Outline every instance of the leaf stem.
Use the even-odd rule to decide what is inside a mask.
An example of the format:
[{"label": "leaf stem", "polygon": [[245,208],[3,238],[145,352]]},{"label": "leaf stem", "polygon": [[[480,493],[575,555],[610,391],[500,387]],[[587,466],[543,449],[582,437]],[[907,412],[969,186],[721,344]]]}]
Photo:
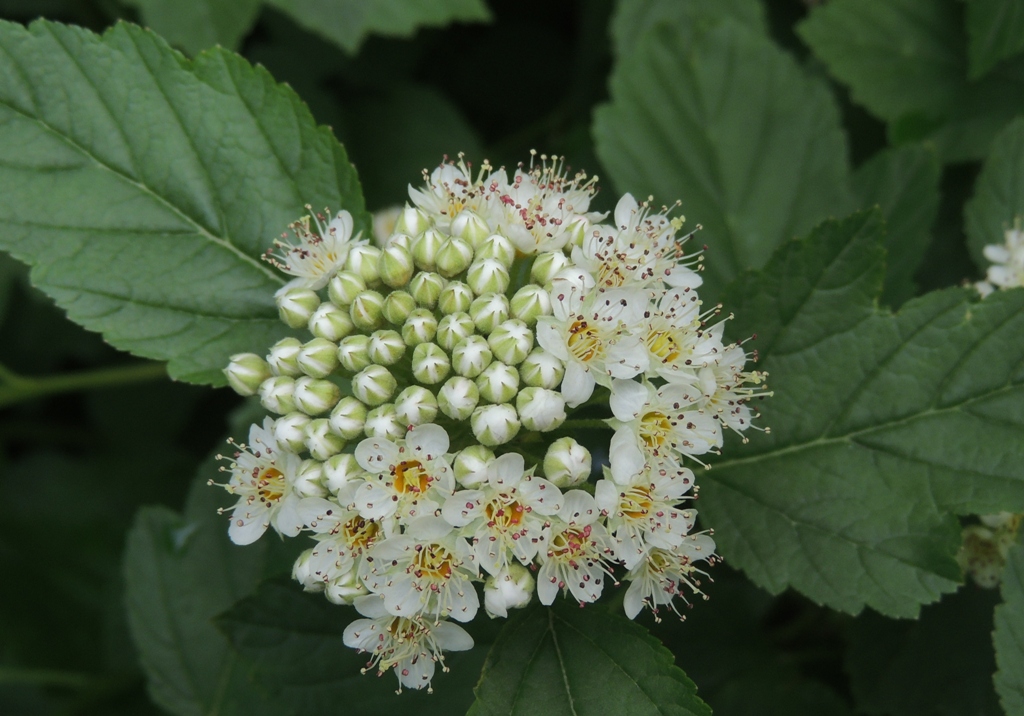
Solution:
[{"label": "leaf stem", "polygon": [[0,364],[0,408],[44,396],[93,389],[144,382],[166,377],[166,365],[162,363],[143,363],[123,366],[76,372],[36,378],[21,376]]},{"label": "leaf stem", "polygon": [[604,419],[571,419],[564,422],[560,427],[562,429],[603,429],[610,430],[610,428]]}]

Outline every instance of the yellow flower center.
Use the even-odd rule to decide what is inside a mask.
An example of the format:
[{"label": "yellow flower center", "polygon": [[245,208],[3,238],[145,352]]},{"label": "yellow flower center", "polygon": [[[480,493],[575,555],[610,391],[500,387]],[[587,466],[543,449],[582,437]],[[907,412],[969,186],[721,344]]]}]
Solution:
[{"label": "yellow flower center", "polygon": [[410,492],[424,493],[428,488],[431,478],[418,460],[401,461],[395,468],[393,486],[396,492],[403,494]]},{"label": "yellow flower center", "polygon": [[365,550],[374,542],[380,529],[379,525],[375,521],[369,520],[356,516],[345,523],[341,528],[346,540],[347,544],[354,549]]},{"label": "yellow flower center", "polygon": [[641,439],[648,449],[655,450],[662,448],[668,440],[673,428],[672,424],[667,415],[659,411],[651,411],[644,414],[640,421],[639,432]]},{"label": "yellow flower center", "polygon": [[445,546],[434,544],[420,546],[413,560],[413,570],[417,577],[425,577],[446,580],[451,576],[454,569],[454,557]]},{"label": "yellow flower center", "polygon": [[604,346],[602,342],[597,328],[583,320],[575,320],[569,328],[568,345],[569,351],[574,357],[583,362],[588,362],[603,355]]},{"label": "yellow flower center", "polygon": [[644,518],[650,513],[653,502],[648,488],[636,486],[629,489],[620,497],[620,508],[623,515],[628,518],[636,520]]},{"label": "yellow flower center", "polygon": [[676,361],[682,353],[681,345],[669,331],[663,330],[654,330],[647,335],[645,342],[650,352],[659,358],[664,363],[670,363]]},{"label": "yellow flower center", "polygon": [[257,493],[261,501],[271,503],[279,501],[284,496],[285,486],[285,479],[283,473],[274,467],[268,467],[262,471],[257,481]]},{"label": "yellow flower center", "polygon": [[560,559],[572,559],[577,557],[585,551],[591,531],[590,525],[582,528],[571,527],[555,535],[551,540],[548,552],[549,557]]},{"label": "yellow flower center", "polygon": [[525,513],[525,507],[516,501],[506,502],[499,498],[492,501],[485,506],[484,511],[489,523],[491,523],[503,531],[508,531],[510,528],[518,526],[523,520]]}]

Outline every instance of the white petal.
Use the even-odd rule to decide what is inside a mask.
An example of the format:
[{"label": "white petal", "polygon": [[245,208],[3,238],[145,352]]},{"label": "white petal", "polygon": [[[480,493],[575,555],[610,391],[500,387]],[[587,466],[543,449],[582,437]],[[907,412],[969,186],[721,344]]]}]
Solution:
[{"label": "white petal", "polygon": [[462,628],[455,624],[443,621],[432,629],[431,633],[438,645],[445,651],[466,651],[472,649],[474,645],[472,637]]},{"label": "white petal", "polygon": [[638,203],[630,193],[626,193],[619,199],[614,210],[614,217],[616,228],[620,230],[627,228],[632,224],[639,207]]},{"label": "white petal", "polygon": [[242,546],[252,544],[262,536],[270,524],[269,513],[265,511],[256,516],[245,516],[237,511],[232,516],[228,531],[229,537],[234,544]]},{"label": "white petal", "polygon": [[387,471],[391,465],[397,464],[398,448],[392,441],[382,438],[367,438],[359,443],[354,453],[357,461],[362,468],[372,473],[382,473]]},{"label": "white petal", "polygon": [[522,455],[515,453],[506,453],[493,461],[488,467],[488,483],[497,490],[504,490],[516,488],[522,479],[525,469],[525,461]]},{"label": "white petal", "polygon": [[627,422],[636,418],[644,406],[650,399],[652,390],[646,385],[633,380],[619,379],[612,380],[610,407],[615,417],[622,421]]},{"label": "white petal", "polygon": [[550,317],[542,317],[538,319],[536,330],[536,339],[538,343],[542,348],[561,360],[564,361],[568,360],[569,356],[561,328],[560,324],[554,319]]},{"label": "white petal", "polygon": [[442,457],[448,451],[450,444],[449,436],[442,426],[428,423],[413,428],[407,435],[406,444],[410,446],[415,453],[432,458]]},{"label": "white petal", "polygon": [[643,607],[642,581],[636,580],[631,583],[625,595],[623,603],[624,611],[629,619],[634,619],[639,614]]},{"label": "white petal", "polygon": [[406,530],[406,535],[420,542],[433,541],[439,540],[451,532],[454,527],[442,517],[429,515],[415,518],[408,523]]},{"label": "white petal", "polygon": [[592,524],[599,516],[599,509],[593,496],[582,490],[570,490],[564,494],[564,500],[562,508],[559,512],[559,517],[571,526]]},{"label": "white petal", "polygon": [[561,387],[563,396],[568,406],[574,408],[586,401],[592,396],[596,383],[595,377],[580,364],[576,361],[567,362]]},{"label": "white petal", "polygon": [[479,490],[466,490],[457,492],[446,500],[442,509],[442,515],[449,524],[455,527],[462,527],[470,523],[482,514],[483,508],[484,493]]},{"label": "white petal", "polygon": [[557,577],[553,564],[549,562],[542,565],[538,573],[537,582],[537,591],[539,600],[541,604],[548,606],[552,604],[558,592]]}]

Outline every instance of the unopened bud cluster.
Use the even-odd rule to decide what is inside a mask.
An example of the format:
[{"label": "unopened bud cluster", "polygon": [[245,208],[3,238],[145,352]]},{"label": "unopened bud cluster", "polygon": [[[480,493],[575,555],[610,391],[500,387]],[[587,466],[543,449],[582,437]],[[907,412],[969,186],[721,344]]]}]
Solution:
[{"label": "unopened bud cluster", "polygon": [[[411,203],[389,216],[390,234],[373,244],[353,236],[350,215],[306,217],[292,226],[296,241],[282,240],[270,260],[295,278],[276,295],[282,321],[309,330],[306,339],[287,338],[270,347],[265,359],[253,354],[235,356],[225,372],[233,389],[258,397],[273,416],[251,429],[248,445],[238,445],[226,487],[239,498],[232,510],[229,534],[237,544],[252,543],[271,526],[285,537],[307,532],[315,542],[295,563],[294,578],[336,603],[353,604],[363,616],[346,629],[345,643],[366,652],[379,672],[394,667],[402,686],[427,687],[443,651],[470,648],[473,640],[453,622],[469,622],[483,608],[497,618],[537,597],[545,606],[566,591],[582,604],[597,600],[607,582],[629,581],[623,607],[631,619],[645,606],[656,612],[700,588],[698,563],[716,560],[710,532],[695,532],[694,475],[686,462],[720,450],[726,427],[741,434],[751,426],[750,399],[762,395],[763,374],[745,369],[750,356],[739,344],[725,344],[718,306],[707,310],[698,298],[700,256],[683,253],[682,221],[623,195],[611,218],[589,211],[595,180],[566,174],[561,159],[543,157],[512,173],[485,165],[475,176],[463,162],[442,164],[410,191]],[[607,432],[587,430],[596,422],[612,429],[607,465],[596,464],[586,446]]]}]

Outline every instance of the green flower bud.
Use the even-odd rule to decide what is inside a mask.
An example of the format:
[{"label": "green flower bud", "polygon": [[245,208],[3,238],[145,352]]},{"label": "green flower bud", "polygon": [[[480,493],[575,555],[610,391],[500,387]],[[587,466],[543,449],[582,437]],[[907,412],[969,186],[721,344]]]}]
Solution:
[{"label": "green flower bud", "polygon": [[320,306],[320,298],[312,289],[294,287],[277,292],[275,298],[278,309],[279,316],[284,323],[293,328],[306,327],[314,312]]},{"label": "green flower bud", "polygon": [[251,353],[240,353],[230,357],[229,365],[223,371],[231,387],[240,395],[249,396],[256,394],[263,382],[272,376],[271,366],[265,360],[258,355]]},{"label": "green flower bud", "polygon": [[470,210],[463,210],[452,220],[450,230],[453,236],[456,236],[467,241],[469,245],[474,246],[485,239],[491,234],[491,230],[486,221]]},{"label": "green flower bud", "polygon": [[358,329],[366,331],[373,330],[383,325],[384,320],[383,311],[384,298],[379,292],[368,290],[357,295],[350,307],[350,315],[353,322]]},{"label": "green flower bud", "polygon": [[349,395],[341,399],[332,411],[329,417],[332,430],[343,438],[350,440],[354,439],[363,433],[367,412],[366,406],[359,400]]},{"label": "green flower bud", "polygon": [[543,462],[543,469],[546,478],[561,489],[567,489],[585,482],[591,473],[592,461],[590,452],[584,447],[571,438],[565,437],[555,441],[549,446]]},{"label": "green flower bud", "polygon": [[398,246],[410,252],[414,240],[408,235],[401,232],[395,232],[388,237],[383,244],[384,249],[394,246]]},{"label": "green flower bud", "polygon": [[295,380],[288,376],[275,376],[264,381],[259,388],[260,401],[264,408],[273,413],[281,415],[295,411],[295,405],[293,397],[295,385]]},{"label": "green flower bud", "polygon": [[564,365],[562,361],[552,354],[539,347],[533,350],[519,366],[519,370],[523,381],[527,386],[544,388],[553,390],[560,386],[564,373]]},{"label": "green flower bud", "polygon": [[466,338],[474,334],[475,325],[469,315],[465,313],[453,313],[442,318],[437,327],[437,343],[447,350],[453,350],[456,345]]},{"label": "green flower bud", "polygon": [[518,372],[515,368],[495,360],[477,377],[476,384],[482,397],[486,400],[493,403],[505,403],[512,400],[516,395],[519,385],[519,377]]},{"label": "green flower bud", "polygon": [[517,365],[523,361],[533,348],[534,335],[524,322],[516,319],[511,319],[503,322],[492,331],[487,340],[495,356],[501,361],[510,365]]},{"label": "green flower bud", "polygon": [[313,458],[320,461],[324,461],[341,452],[346,444],[345,440],[331,431],[328,419],[313,419],[306,427],[305,446]]},{"label": "green flower bud", "polygon": [[371,363],[368,352],[370,337],[363,335],[351,335],[342,340],[338,347],[338,356],[340,364],[345,370],[354,373],[360,371]]},{"label": "green flower bud", "polygon": [[471,427],[475,436],[480,443],[487,446],[495,446],[507,443],[517,435],[521,426],[514,408],[507,404],[496,404],[479,407],[473,413],[471,419]]},{"label": "green flower bud", "polygon": [[331,374],[338,365],[337,345],[329,340],[322,338],[315,338],[302,346],[299,352],[297,360],[299,367],[305,375],[315,378],[324,378]]},{"label": "green flower bud", "polygon": [[420,386],[410,386],[400,393],[395,402],[395,409],[398,420],[406,426],[413,426],[432,422],[438,413],[438,403],[436,397],[428,390]]},{"label": "green flower bud", "polygon": [[476,295],[482,295],[488,293],[503,293],[507,290],[510,280],[508,271],[497,259],[476,259],[469,268],[467,274],[467,283]]},{"label": "green flower bud", "polygon": [[478,388],[472,380],[457,376],[449,379],[440,390],[437,397],[440,410],[450,418],[461,421],[468,419],[478,405],[480,396]]},{"label": "green flower bud", "polygon": [[303,376],[295,380],[293,399],[298,410],[309,415],[319,415],[335,407],[341,396],[340,388],[332,382]]},{"label": "green flower bud", "polygon": [[[328,490],[336,495],[341,489],[354,480],[361,479],[367,474],[359,465],[353,454],[349,453],[340,453],[329,458],[323,465],[323,483]],[[357,436],[363,434],[361,429]]]},{"label": "green flower bud", "polygon": [[460,274],[468,268],[473,258],[473,250],[470,244],[461,238],[450,237],[440,246],[435,260],[438,273],[447,278]]},{"label": "green flower bud", "polygon": [[547,432],[558,428],[566,420],[565,402],[560,392],[536,387],[527,387],[517,394],[516,402],[517,412],[523,425],[530,430],[541,432]]},{"label": "green flower bud", "polygon": [[367,289],[366,283],[359,274],[349,271],[341,271],[331,278],[328,284],[328,295],[331,302],[340,307],[346,307],[350,305],[357,295]]},{"label": "green flower bud", "polygon": [[493,355],[485,338],[475,335],[471,335],[459,342],[452,351],[452,362],[454,370],[460,375],[470,378],[475,378],[493,361]]},{"label": "green flower bud", "polygon": [[311,419],[307,414],[295,411],[283,416],[274,422],[274,436],[279,444],[296,453],[302,452],[305,448],[305,430]]},{"label": "green flower bud", "polygon": [[359,276],[367,286],[375,283],[379,279],[378,266],[381,250],[377,247],[366,244],[353,246],[350,250],[345,265],[346,270]]},{"label": "green flower bud", "polygon": [[297,338],[287,337],[279,341],[272,346],[266,359],[273,375],[299,376],[301,372],[297,360],[302,344]]},{"label": "green flower bud", "polygon": [[368,347],[368,354],[371,362],[379,365],[390,366],[397,362],[405,353],[406,345],[401,336],[394,330],[378,330],[371,335]]},{"label": "green flower bud", "polygon": [[402,337],[407,346],[414,346],[433,341],[438,327],[438,322],[433,313],[426,309],[416,309],[408,317],[402,327]]},{"label": "green flower bud", "polygon": [[309,330],[314,336],[331,341],[335,343],[352,332],[354,325],[347,309],[343,309],[330,302],[326,302],[321,304],[310,319],[308,326]]},{"label": "green flower bud", "polygon": [[386,438],[395,440],[405,436],[408,428],[398,419],[394,404],[389,403],[376,407],[368,413],[365,428],[365,436],[370,437]]},{"label": "green flower bud", "polygon": [[397,381],[387,368],[379,365],[369,365],[352,378],[352,390],[355,397],[370,406],[377,406],[389,400],[394,394],[397,387]]},{"label": "green flower bud", "polygon": [[442,313],[448,315],[456,313],[464,313],[468,310],[474,298],[474,294],[469,286],[464,283],[456,281],[452,281],[446,285],[440,294],[437,305]]},{"label": "green flower bud", "polygon": [[429,308],[435,307],[442,292],[446,285],[445,279],[438,274],[427,271],[421,271],[414,276],[410,282],[409,290],[418,305]]},{"label": "green flower bud", "polygon": [[469,314],[473,320],[477,330],[486,335],[492,332],[495,328],[509,318],[509,302],[506,296],[500,293],[491,293],[480,296],[471,303]]},{"label": "green flower bud", "polygon": [[412,359],[412,372],[418,382],[430,385],[437,384],[446,378],[450,370],[450,363],[448,355],[437,345],[433,343],[421,343],[415,347]]},{"label": "green flower bud", "polygon": [[495,454],[488,448],[482,445],[472,445],[458,453],[453,463],[453,469],[456,480],[465,488],[474,489],[486,483],[488,479],[487,475],[488,467],[495,459]]},{"label": "green flower bud", "polygon": [[336,605],[351,606],[357,598],[369,594],[368,588],[364,585],[359,577],[357,568],[353,567],[351,570],[337,577],[323,585],[324,589],[324,594],[328,601]]},{"label": "green flower bud", "polygon": [[327,492],[323,484],[323,464],[317,460],[306,459],[301,462],[297,471],[293,485],[293,491],[302,498],[313,497],[325,497]]},{"label": "green flower bud", "polygon": [[582,246],[585,237],[590,227],[590,221],[583,217],[579,217],[571,222],[568,226],[566,230],[569,235],[568,245],[573,246]]},{"label": "green flower bud", "polygon": [[477,260],[486,259],[495,259],[507,269],[511,267],[515,257],[515,247],[509,239],[499,234],[493,234],[481,242],[475,249],[475,256]]},{"label": "green flower bud", "polygon": [[436,266],[436,256],[447,237],[435,229],[428,229],[415,239],[412,244],[412,254],[417,268],[423,271],[434,271]]},{"label": "green flower bud", "polygon": [[430,221],[424,213],[416,208],[407,206],[401,210],[393,229],[411,236],[417,236],[427,229],[430,225]]},{"label": "green flower bud", "polygon": [[390,293],[385,299],[383,309],[383,314],[386,320],[393,325],[402,325],[409,315],[417,306],[416,300],[407,291],[395,290]]},{"label": "green flower bud", "polygon": [[510,304],[512,315],[532,328],[539,317],[551,315],[552,311],[549,292],[535,284],[528,284],[518,290],[513,297]]},{"label": "green flower bud", "polygon": [[378,271],[380,279],[384,284],[393,288],[404,287],[412,277],[415,267],[412,255],[408,249],[396,244],[390,244],[382,250],[378,263]]},{"label": "green flower bud", "polygon": [[555,251],[542,253],[537,256],[533,264],[531,271],[531,281],[542,286],[548,286],[555,275],[564,268],[570,265],[570,259],[561,251]]}]

